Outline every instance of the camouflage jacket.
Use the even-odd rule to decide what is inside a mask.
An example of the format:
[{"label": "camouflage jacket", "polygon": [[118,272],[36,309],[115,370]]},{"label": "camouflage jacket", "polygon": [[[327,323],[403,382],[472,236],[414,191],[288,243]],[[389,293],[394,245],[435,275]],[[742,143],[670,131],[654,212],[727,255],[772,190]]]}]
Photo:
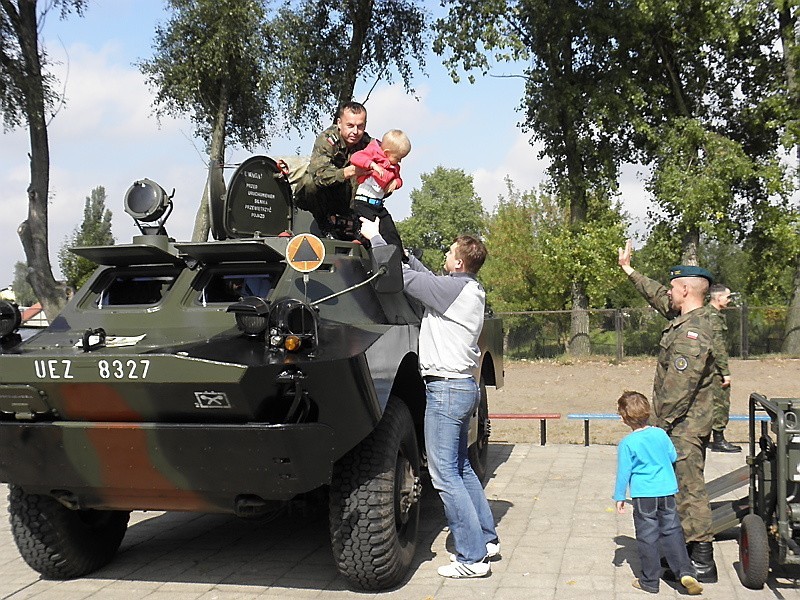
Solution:
[{"label": "camouflage jacket", "polygon": [[730,375],[726,345],[727,331],[728,330],[726,320],[721,311],[720,311],[710,303],[705,306],[709,316],[714,334],[714,350],[716,361],[717,372],[724,377]]},{"label": "camouflage jacket", "polygon": [[313,147],[307,172],[313,179],[315,185],[319,187],[331,186],[345,181],[343,170],[349,163],[351,155],[365,148],[371,140],[370,136],[365,132],[361,140],[352,147],[348,147],[342,138],[336,125],[332,125],[318,136]]},{"label": "camouflage jacket", "polygon": [[657,367],[654,382],[651,423],[664,429],[672,436],[702,436],[710,434],[712,422],[713,390],[712,382],[715,368],[714,337],[712,326],[706,308],[698,308],[684,315],[676,315],[670,310],[666,287],[634,271],[630,277],[636,288],[654,309],[670,320],[661,337]]}]

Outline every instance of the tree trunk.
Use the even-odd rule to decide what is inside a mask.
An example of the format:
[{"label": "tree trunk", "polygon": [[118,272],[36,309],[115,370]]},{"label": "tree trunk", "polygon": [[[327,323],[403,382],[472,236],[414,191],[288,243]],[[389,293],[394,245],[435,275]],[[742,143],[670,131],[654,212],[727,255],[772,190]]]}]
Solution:
[{"label": "tree trunk", "polygon": [[338,93],[338,101],[339,105],[353,100],[354,91],[361,65],[365,39],[372,17],[374,0],[352,0],[345,3],[346,9],[352,23],[352,34],[341,86]]},{"label": "tree trunk", "polygon": [[796,262],[794,279],[793,284],[794,289],[788,309],[783,342],[781,352],[792,355],[800,355],[800,257]]},{"label": "tree trunk", "polygon": [[572,285],[572,302],[570,332],[568,351],[571,356],[584,356],[589,354],[591,350],[590,344],[589,331],[588,297],[585,290],[585,286],[582,282],[574,281]]},{"label": "tree trunk", "polygon": [[[786,81],[786,87],[792,106],[797,106],[800,99],[800,83],[793,58],[798,42],[796,30],[797,26],[796,17],[792,15],[790,1],[777,2],[778,8],[778,17],[782,46],[784,70]],[[793,282],[794,289],[787,313],[782,352],[794,355],[800,355],[800,256],[795,260],[795,270]],[[798,173],[800,174],[800,144],[795,148],[797,160]]]},{"label": "tree trunk", "polygon": [[[585,179],[583,165],[578,147],[573,120],[567,109],[561,115],[562,123],[562,128],[565,133],[565,149],[570,202],[569,223],[573,232],[579,232],[585,224],[588,210],[587,189],[587,183]],[[570,333],[568,344],[568,353],[573,356],[581,356],[590,354],[589,324],[588,309],[589,302],[584,281],[573,281],[571,289],[572,306],[571,310]]]},{"label": "tree trunk", "polygon": [[[224,164],[225,135],[229,102],[227,87],[223,82],[220,91],[220,95],[209,147],[209,160],[207,176],[207,181],[196,216],[192,237],[192,242],[203,242],[208,240],[211,221],[210,214],[214,213],[215,219],[221,219],[223,215],[223,209],[221,205],[224,201],[225,189],[224,179],[221,175],[221,169]],[[215,227],[220,228],[222,223],[216,223]]]},{"label": "tree trunk", "polygon": [[682,255],[681,260],[683,265],[698,265],[698,254],[700,233],[698,226],[692,226],[684,234],[682,241]]},{"label": "tree trunk", "polygon": [[66,303],[65,287],[54,279],[49,256],[48,237],[49,159],[49,146],[46,121],[44,87],[42,77],[41,58],[38,46],[38,34],[36,4],[34,0],[19,2],[18,36],[25,65],[25,111],[28,124],[30,141],[30,167],[31,179],[28,191],[28,217],[17,229],[26,256],[28,269],[27,278],[48,319],[52,321]]}]

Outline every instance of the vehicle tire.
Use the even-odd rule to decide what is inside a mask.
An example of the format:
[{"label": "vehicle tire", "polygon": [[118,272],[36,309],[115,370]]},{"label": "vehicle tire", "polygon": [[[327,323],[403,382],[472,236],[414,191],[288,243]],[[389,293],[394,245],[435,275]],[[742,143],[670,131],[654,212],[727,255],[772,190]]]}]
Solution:
[{"label": "vehicle tire", "polygon": [[391,397],[381,420],[372,433],[335,464],[329,494],[330,532],[334,559],[341,574],[354,587],[365,590],[383,590],[398,585],[405,577],[413,559],[416,549],[421,490],[419,450],[411,416],[407,407],[399,398]]},{"label": "vehicle tire", "polygon": [[91,573],[110,562],[119,547],[127,528],[130,512],[122,511],[88,510],[70,510],[51,497],[26,493],[18,486],[10,485],[8,499],[12,534],[22,557],[30,567],[39,572],[45,579],[71,579]]},{"label": "vehicle tire", "polygon": [[769,546],[766,528],[762,518],[755,514],[747,514],[741,522],[739,540],[740,578],[744,586],[753,589],[762,589],[768,577],[769,571]]},{"label": "vehicle tire", "polygon": [[478,436],[476,442],[471,445],[468,449],[468,456],[473,470],[482,483],[484,483],[487,475],[488,452],[491,427],[488,412],[488,398],[485,384],[482,376],[479,383],[480,399],[477,417],[477,426]]}]

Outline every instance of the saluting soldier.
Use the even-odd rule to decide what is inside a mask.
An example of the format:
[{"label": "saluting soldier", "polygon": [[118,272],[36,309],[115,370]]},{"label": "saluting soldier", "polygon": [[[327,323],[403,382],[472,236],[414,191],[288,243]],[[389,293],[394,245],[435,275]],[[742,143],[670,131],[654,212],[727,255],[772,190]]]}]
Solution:
[{"label": "saluting soldier", "polygon": [[730,443],[724,436],[724,431],[729,421],[731,376],[728,361],[728,355],[726,346],[727,330],[727,324],[722,310],[728,306],[731,300],[732,291],[723,284],[712,284],[709,290],[710,299],[706,307],[714,330],[716,369],[714,380],[714,403],[712,429],[712,439],[709,447],[712,451],[733,453],[741,451],[741,447]]},{"label": "saluting soldier", "polygon": [[651,424],[663,428],[675,445],[678,455],[675,467],[679,490],[676,496],[677,508],[690,556],[700,582],[713,583],[719,578],[713,556],[712,516],[704,479],[705,451],[711,434],[713,402],[713,377],[716,370],[713,329],[703,302],[713,278],[707,270],[694,266],[679,266],[670,268],[670,289],[640,274],[630,266],[632,243],[628,240],[624,249],[620,247],[618,262],[638,291],[654,309],[670,320],[662,334],[654,383]]},{"label": "saluting soldier", "polygon": [[364,149],[372,139],[365,131],[366,126],[367,112],[362,104],[355,102],[349,102],[342,105],[338,112],[336,122],[320,134],[315,141],[307,170],[302,179],[295,194],[295,203],[297,207],[311,212],[323,236],[332,232],[330,217],[334,215],[350,215],[355,189],[357,185],[356,177],[368,172],[349,163],[351,156],[356,152]]}]

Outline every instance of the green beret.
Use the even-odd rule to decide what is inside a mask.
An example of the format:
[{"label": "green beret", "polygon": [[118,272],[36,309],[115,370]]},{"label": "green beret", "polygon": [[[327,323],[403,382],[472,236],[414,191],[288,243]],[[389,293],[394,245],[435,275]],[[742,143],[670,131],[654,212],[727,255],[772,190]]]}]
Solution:
[{"label": "green beret", "polygon": [[698,266],[686,265],[678,265],[670,268],[670,280],[682,277],[701,277],[707,279],[710,285],[714,282],[712,274],[707,270]]}]

